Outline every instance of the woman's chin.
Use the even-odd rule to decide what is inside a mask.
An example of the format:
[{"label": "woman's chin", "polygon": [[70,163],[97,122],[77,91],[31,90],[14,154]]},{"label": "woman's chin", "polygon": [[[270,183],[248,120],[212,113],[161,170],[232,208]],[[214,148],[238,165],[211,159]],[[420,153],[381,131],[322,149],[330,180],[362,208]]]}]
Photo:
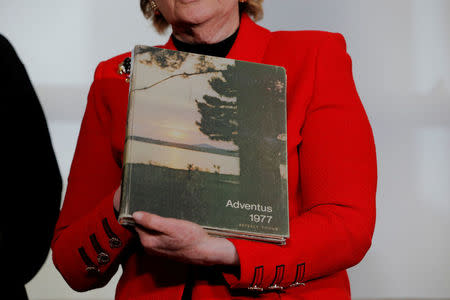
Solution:
[{"label": "woman's chin", "polygon": [[184,4],[188,4],[196,2],[200,2],[200,0],[177,0],[177,2]]},{"label": "woman's chin", "polygon": [[179,0],[181,4],[176,7],[175,12],[176,23],[201,24],[206,22],[210,19],[214,17],[218,12],[213,8],[206,7],[201,5],[201,1],[195,0]]},{"label": "woman's chin", "polygon": [[210,15],[203,13],[196,12],[191,14],[187,13],[188,14],[178,13],[177,15],[177,19],[176,23],[183,24],[191,24],[195,25],[202,24],[206,22],[210,19]]}]

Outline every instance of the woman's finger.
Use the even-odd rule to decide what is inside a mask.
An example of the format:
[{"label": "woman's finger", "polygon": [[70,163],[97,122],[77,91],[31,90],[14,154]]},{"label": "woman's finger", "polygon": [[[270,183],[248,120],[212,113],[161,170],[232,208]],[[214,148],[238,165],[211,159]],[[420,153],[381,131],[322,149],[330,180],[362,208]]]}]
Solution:
[{"label": "woman's finger", "polygon": [[141,243],[145,248],[150,250],[160,248],[162,245],[161,238],[161,234],[158,234],[154,235],[148,232],[147,230],[136,227],[136,232],[138,233]]},{"label": "woman's finger", "polygon": [[157,215],[139,211],[133,214],[133,217],[137,224],[143,227],[148,230],[152,230],[170,235],[177,230],[178,226],[177,222],[179,222],[179,220],[169,218],[165,218]]}]

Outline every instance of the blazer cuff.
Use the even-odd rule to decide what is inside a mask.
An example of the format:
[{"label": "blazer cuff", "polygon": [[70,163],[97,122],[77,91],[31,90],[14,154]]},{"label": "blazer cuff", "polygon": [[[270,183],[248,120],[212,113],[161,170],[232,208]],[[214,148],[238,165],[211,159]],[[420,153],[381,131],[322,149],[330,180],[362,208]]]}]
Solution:
[{"label": "blazer cuff", "polygon": [[[273,285],[274,278],[276,277],[276,266],[273,266],[267,259],[269,253],[278,253],[273,251],[279,251],[280,246],[239,239],[229,238],[228,240],[232,242],[235,247],[239,257],[240,265],[239,267],[240,271],[238,275],[223,272],[224,277],[231,289],[246,289],[258,292],[268,289],[270,290]],[[279,278],[282,275],[278,275]]]},{"label": "blazer cuff", "polygon": [[[92,228],[94,232],[88,233],[90,238],[90,245],[89,249],[91,253],[98,256],[98,249],[95,249],[95,242],[91,238],[94,233],[101,249],[105,249],[108,254],[112,256],[110,261],[113,261],[116,255],[120,253],[121,251],[129,242],[134,237],[133,231],[119,224],[113,204],[114,191],[113,193],[104,198],[100,204],[96,207],[94,212],[96,216],[93,220],[95,223]],[[91,251],[95,250],[95,252]]]}]

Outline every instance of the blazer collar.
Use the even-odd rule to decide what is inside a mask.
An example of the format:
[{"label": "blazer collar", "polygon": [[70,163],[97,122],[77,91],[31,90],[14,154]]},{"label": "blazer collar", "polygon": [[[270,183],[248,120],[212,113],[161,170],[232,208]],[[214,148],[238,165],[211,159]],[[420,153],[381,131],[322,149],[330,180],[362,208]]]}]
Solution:
[{"label": "blazer collar", "polygon": [[[261,63],[270,38],[270,31],[256,24],[247,14],[243,13],[241,16],[240,28],[235,42],[226,58],[234,59],[252,62]],[[164,48],[173,50],[177,50],[171,37],[163,47]]]}]

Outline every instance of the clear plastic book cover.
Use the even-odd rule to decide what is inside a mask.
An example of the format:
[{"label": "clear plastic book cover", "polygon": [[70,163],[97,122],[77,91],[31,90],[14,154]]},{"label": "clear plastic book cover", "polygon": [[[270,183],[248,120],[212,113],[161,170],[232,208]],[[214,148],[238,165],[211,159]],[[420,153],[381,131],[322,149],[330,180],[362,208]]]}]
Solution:
[{"label": "clear plastic book cover", "polygon": [[128,111],[127,131],[125,146],[121,204],[119,220],[122,224],[133,224],[132,213],[136,211],[146,211],[163,216],[188,220],[201,225],[213,231],[234,236],[242,234],[243,238],[258,236],[283,239],[289,236],[286,142],[286,72],[280,67],[143,46],[136,46],[133,52]]}]

